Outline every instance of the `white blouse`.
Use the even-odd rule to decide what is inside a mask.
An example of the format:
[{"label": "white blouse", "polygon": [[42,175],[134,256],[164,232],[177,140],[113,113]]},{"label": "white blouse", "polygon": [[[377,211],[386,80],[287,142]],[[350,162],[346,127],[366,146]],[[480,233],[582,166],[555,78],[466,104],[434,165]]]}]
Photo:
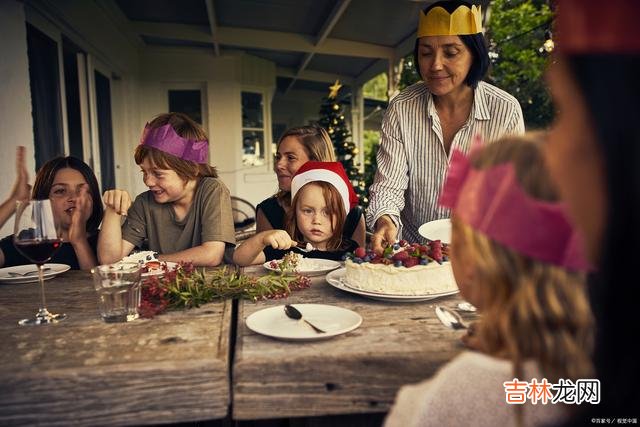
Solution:
[{"label": "white blouse", "polygon": [[[418,232],[419,225],[433,220],[449,217],[449,210],[438,207],[437,200],[447,171],[449,159],[445,151],[440,121],[435,106],[433,97],[423,82],[419,82],[404,90],[390,102],[382,124],[380,145],[377,154],[377,169],[373,184],[370,188],[370,204],[367,210],[367,223],[371,230],[375,229],[375,220],[388,213],[399,228],[399,237],[412,242],[423,241]],[[524,123],[521,107],[515,98],[501,89],[481,81],[474,92],[474,99],[469,119],[455,135],[452,142],[450,153],[456,148],[468,153],[472,137],[476,134],[482,135],[487,143],[509,134],[524,134]]]}]

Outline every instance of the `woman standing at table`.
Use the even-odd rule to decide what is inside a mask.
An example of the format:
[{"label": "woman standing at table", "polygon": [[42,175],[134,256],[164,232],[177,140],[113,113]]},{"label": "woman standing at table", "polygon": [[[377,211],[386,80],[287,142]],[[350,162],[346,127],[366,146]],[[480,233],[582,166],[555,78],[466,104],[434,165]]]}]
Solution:
[{"label": "woman standing at table", "polygon": [[520,134],[525,131],[521,107],[514,97],[491,85],[481,81],[489,66],[488,51],[482,33],[480,8],[459,0],[434,3],[421,12],[414,52],[414,61],[423,80],[407,88],[390,102],[382,124],[381,142],[377,155],[378,168],[370,192],[371,202],[367,211],[367,222],[374,231],[372,238],[373,249],[380,253],[385,245],[401,238],[411,241],[421,241],[417,227],[426,222],[449,216],[448,210],[438,206],[436,202],[447,168],[452,147],[467,152],[473,135],[480,134],[489,142],[508,134]]},{"label": "woman standing at table", "polygon": [[[277,151],[274,162],[274,170],[277,175],[279,188],[279,192],[257,205],[256,228],[257,233],[268,230],[284,228],[285,211],[291,207],[291,180],[301,166],[308,161],[332,162],[336,160],[331,140],[326,130],[317,126],[303,126],[291,128],[282,135],[277,145]],[[359,246],[365,246],[365,225],[362,207],[356,206],[347,215],[343,231],[344,236],[357,242]]]},{"label": "woman standing at table", "polygon": [[[31,194],[25,162],[25,147],[18,147],[16,157],[16,180],[9,198],[0,207],[0,225],[4,224],[15,211],[16,201],[27,200],[31,197],[35,199],[50,199],[56,225],[60,227],[63,244],[53,256],[50,262],[68,264],[73,269],[88,270],[97,264],[96,251],[99,225],[102,219],[103,209],[100,199],[100,192],[96,178],[89,166],[79,159],[71,156],[54,158],[45,163],[38,171]],[[6,267],[33,263],[17,251],[13,243],[13,234],[0,240],[0,267]]]}]

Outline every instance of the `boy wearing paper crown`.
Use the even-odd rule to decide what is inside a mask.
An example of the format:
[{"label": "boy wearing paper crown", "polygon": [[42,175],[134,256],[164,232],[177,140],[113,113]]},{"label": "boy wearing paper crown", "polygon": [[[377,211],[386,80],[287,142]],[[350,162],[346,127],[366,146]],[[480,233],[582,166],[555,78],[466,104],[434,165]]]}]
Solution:
[{"label": "boy wearing paper crown", "polygon": [[[268,230],[257,234],[243,243],[235,252],[233,258],[235,263],[242,266],[262,263],[268,260],[280,259],[288,252],[292,251],[303,254],[306,258],[320,258],[340,261],[345,253],[355,250],[358,246],[356,242],[343,236],[343,228],[347,214],[359,201],[341,163],[337,162],[324,162],[310,161],[301,166],[293,177],[291,184],[292,204],[285,217],[285,230]],[[299,247],[311,249],[310,251],[301,251]]]},{"label": "boy wearing paper crown", "polygon": [[[235,238],[229,191],[217,177],[215,168],[207,164],[208,144],[206,135],[199,125],[182,113],[160,114],[146,125],[140,143],[134,153],[135,162],[140,166],[144,183],[149,187],[148,191],[137,196],[133,204],[127,192],[123,190],[108,190],[103,197],[106,208],[98,248],[99,261],[104,264],[114,262],[129,254],[136,247],[141,247],[146,240],[150,250],[158,252],[162,261],[191,262],[197,266],[215,266],[222,262],[226,246],[233,247]],[[120,228],[120,215],[127,215],[124,224]]]},{"label": "boy wearing paper crown", "polygon": [[[472,337],[476,351],[464,351],[427,381],[401,388],[386,421],[386,427],[461,425],[485,426],[546,425],[564,421],[570,413],[569,401],[551,402],[551,389],[540,392],[543,380],[549,388],[560,381],[588,379],[593,375],[590,354],[592,345],[593,323],[582,273],[587,267],[577,236],[545,168],[542,136],[533,134],[521,137],[510,137],[499,143],[472,150],[470,160],[459,150],[454,151],[446,181],[440,197],[440,205],[452,209],[452,236],[450,260],[462,296],[478,307],[482,315]],[[520,381],[520,387],[529,387],[530,382],[537,381],[537,391],[519,401],[507,392],[514,388],[515,377]]]},{"label": "boy wearing paper crown", "polygon": [[418,231],[419,226],[426,222],[450,216],[448,209],[437,206],[437,196],[443,182],[452,148],[467,152],[472,135],[481,134],[490,142],[507,134],[520,134],[524,132],[524,123],[520,106],[514,97],[499,89],[482,81],[489,66],[488,52],[482,33],[480,8],[458,0],[434,3],[421,12],[414,53],[414,60],[423,81],[414,84],[392,99],[383,120],[380,145],[377,154],[377,169],[374,182],[370,189],[371,202],[367,211],[367,223],[373,231],[372,248],[380,254],[385,246],[401,238],[415,242],[423,240]]}]

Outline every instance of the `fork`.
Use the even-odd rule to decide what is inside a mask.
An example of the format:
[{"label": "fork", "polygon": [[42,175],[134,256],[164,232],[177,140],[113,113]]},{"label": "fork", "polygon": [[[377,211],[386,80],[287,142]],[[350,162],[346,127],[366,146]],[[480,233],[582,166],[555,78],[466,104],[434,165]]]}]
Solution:
[{"label": "fork", "polygon": [[439,320],[446,326],[450,328],[455,330],[460,329],[467,329],[467,327],[462,321],[458,314],[451,310],[445,307],[440,306],[436,306],[435,312]]},{"label": "fork", "polygon": [[[32,270],[24,273],[12,272],[8,272],[8,275],[12,277],[25,277],[33,274],[37,274],[38,272],[38,270]],[[45,268],[43,268],[43,272],[45,272],[51,270],[51,268],[47,267]]]},{"label": "fork", "polygon": [[295,246],[304,252],[309,252],[316,249],[311,243],[307,242],[297,242]]}]

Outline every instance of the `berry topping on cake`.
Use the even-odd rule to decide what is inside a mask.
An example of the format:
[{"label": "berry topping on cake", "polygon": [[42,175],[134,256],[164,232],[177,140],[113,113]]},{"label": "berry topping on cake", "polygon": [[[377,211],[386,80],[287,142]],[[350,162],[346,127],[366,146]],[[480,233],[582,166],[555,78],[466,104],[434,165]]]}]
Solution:
[{"label": "berry topping on cake", "polygon": [[426,244],[410,243],[405,240],[400,240],[399,242],[388,246],[384,249],[382,257],[373,252],[362,247],[358,247],[353,253],[347,253],[344,258],[358,264],[365,263],[393,265],[397,267],[403,267],[410,268],[419,265],[428,265],[432,260],[440,264],[448,260],[449,246],[443,243],[439,240],[431,241]]}]

